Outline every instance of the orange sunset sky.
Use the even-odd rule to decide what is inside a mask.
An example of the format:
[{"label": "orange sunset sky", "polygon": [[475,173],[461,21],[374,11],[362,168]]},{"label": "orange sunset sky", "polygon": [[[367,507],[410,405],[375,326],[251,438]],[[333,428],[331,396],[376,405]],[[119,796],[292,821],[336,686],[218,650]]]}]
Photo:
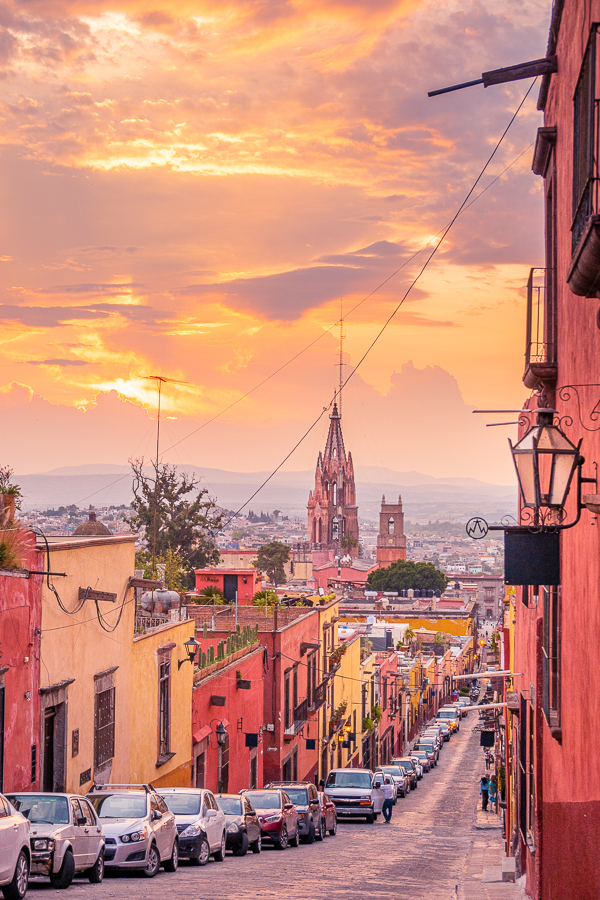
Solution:
[{"label": "orange sunset sky", "polygon": [[[482,71],[544,56],[551,0],[238,0],[155,2],[137,0],[8,0],[0,3],[1,222],[0,235],[0,461],[23,473],[86,463],[126,463],[128,457],[152,454],[156,390],[143,376],[158,373],[189,384],[168,386],[163,395],[165,460],[241,471],[266,470],[278,464],[333,396],[335,384],[340,308],[347,313],[344,358],[348,375],[421,267],[425,253],[410,258],[449,222],[529,86],[530,80],[427,99],[427,90],[479,77]],[[542,184],[531,172],[532,144],[540,122],[536,84],[479,188],[510,167],[460,218],[415,290],[350,383],[343,398],[344,432],[356,464],[509,483],[512,466],[506,439],[515,428],[488,428],[472,407],[519,407],[527,395],[522,385],[525,289],[529,267],[543,265]],[[288,469],[312,468],[328,424],[325,416],[287,464]],[[222,417],[170,448],[313,342],[297,359]],[[402,270],[351,313],[354,306],[404,263]]]}]

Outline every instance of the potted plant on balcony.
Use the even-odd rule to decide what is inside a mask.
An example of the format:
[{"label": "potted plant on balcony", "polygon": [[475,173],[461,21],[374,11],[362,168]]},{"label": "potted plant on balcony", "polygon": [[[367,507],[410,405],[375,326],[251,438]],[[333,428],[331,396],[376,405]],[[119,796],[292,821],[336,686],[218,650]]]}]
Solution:
[{"label": "potted plant on balcony", "polygon": [[372,707],[371,714],[371,718],[379,724],[381,720],[382,716],[382,710],[380,705],[378,703]]},{"label": "potted plant on balcony", "polygon": [[331,716],[329,721],[329,725],[330,731],[334,730],[339,726],[342,721],[346,711],[348,705],[347,701],[342,701],[334,711]]},{"label": "potted plant on balcony", "polygon": [[345,642],[343,642],[333,649],[329,655],[329,664],[330,670],[339,664],[347,649],[347,646]]},{"label": "potted plant on balcony", "polygon": [[372,717],[363,717],[362,726],[363,732],[367,732],[369,733],[372,731],[374,723]]},{"label": "potted plant on balcony", "polygon": [[14,472],[10,466],[0,467],[0,518],[9,523],[14,522],[15,511],[21,507],[22,493],[20,487],[12,483],[12,479]]}]

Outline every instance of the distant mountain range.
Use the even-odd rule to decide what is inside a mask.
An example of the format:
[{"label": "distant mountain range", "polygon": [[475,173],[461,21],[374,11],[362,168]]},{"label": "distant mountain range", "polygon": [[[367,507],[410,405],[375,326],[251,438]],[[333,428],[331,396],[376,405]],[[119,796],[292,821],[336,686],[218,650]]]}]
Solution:
[{"label": "distant mountain range", "polygon": [[[406,517],[414,521],[445,519],[464,520],[472,515],[482,515],[490,521],[496,521],[503,515],[516,513],[516,487],[511,485],[496,485],[469,478],[439,478],[414,471],[398,472],[384,467],[357,466],[355,471],[357,496],[360,518],[375,520],[383,494],[392,501],[401,493]],[[129,504],[132,498],[130,467],[108,464],[88,464],[56,468],[49,471],[15,476],[24,494],[23,509],[44,509],[75,504],[81,507]],[[289,516],[305,516],[308,493],[314,482],[314,470],[278,472],[247,506],[255,511],[279,509]],[[219,504],[229,509],[236,509],[242,506],[269,476],[270,472],[237,472],[181,465],[181,470],[201,476],[202,482]]]}]

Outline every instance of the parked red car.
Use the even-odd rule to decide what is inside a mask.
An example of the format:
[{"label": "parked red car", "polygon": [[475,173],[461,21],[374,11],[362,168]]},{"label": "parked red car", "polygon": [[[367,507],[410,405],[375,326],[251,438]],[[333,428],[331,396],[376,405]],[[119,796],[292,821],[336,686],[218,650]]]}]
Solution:
[{"label": "parked red car", "polygon": [[321,831],[317,836],[317,840],[323,840],[327,832],[333,837],[337,832],[337,814],[335,805],[331,799],[326,796],[323,792],[319,792],[319,798],[321,806]]},{"label": "parked red car", "polygon": [[242,792],[248,797],[258,816],[261,828],[262,842],[270,842],[277,850],[283,850],[290,846],[297,847],[299,842],[299,835],[298,812],[285,791],[281,789],[265,789],[263,790],[249,790]]}]

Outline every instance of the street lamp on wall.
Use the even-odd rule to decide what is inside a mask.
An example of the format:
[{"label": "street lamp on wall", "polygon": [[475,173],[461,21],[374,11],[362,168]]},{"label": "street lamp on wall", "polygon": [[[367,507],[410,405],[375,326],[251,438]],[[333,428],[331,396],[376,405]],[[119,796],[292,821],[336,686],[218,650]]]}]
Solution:
[{"label": "street lamp on wall", "polygon": [[200,645],[192,635],[188,641],[184,642],[184,646],[188,654],[188,656],[182,660],[178,660],[178,671],[184,663],[189,662],[194,666],[196,652]]},{"label": "street lamp on wall", "polygon": [[542,508],[559,511],[564,507],[576,469],[582,465],[583,459],[580,455],[581,438],[575,446],[554,422],[555,410],[543,408],[537,410],[537,423],[531,426],[522,438],[514,445],[509,441],[523,505],[538,511]]},{"label": "street lamp on wall", "polygon": [[222,747],[227,739],[228,733],[224,725],[223,721],[220,721],[218,725],[215,730],[215,733],[218,746]]}]

